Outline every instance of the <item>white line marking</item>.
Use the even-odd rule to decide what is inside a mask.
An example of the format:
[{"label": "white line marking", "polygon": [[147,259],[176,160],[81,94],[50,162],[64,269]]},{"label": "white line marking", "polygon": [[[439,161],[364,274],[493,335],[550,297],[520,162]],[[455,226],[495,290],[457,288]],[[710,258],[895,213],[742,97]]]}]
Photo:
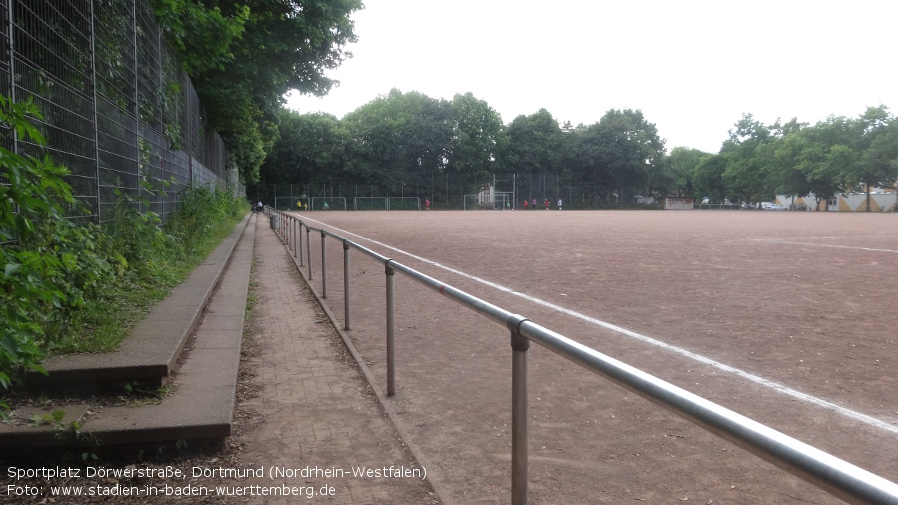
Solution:
[{"label": "white line marking", "polygon": [[819,247],[839,248],[848,249],[855,249],[867,251],[898,253],[898,250],[883,249],[871,248],[856,246],[832,245],[830,244],[820,244],[800,242],[771,239],[756,239],[762,241],[786,244],[801,245]]},{"label": "white line marking", "polygon": [[878,419],[801,392],[756,375],[686,350],[598,319],[579,313],[484,279],[474,276],[432,260],[427,259],[386,244],[310,218],[303,218],[321,224],[345,234],[354,236],[369,242],[405,255],[412,258],[512,295],[517,296],[531,302],[644,342],[730,373],[775,391],[832,411],[866,424],[898,435],[898,427]]}]

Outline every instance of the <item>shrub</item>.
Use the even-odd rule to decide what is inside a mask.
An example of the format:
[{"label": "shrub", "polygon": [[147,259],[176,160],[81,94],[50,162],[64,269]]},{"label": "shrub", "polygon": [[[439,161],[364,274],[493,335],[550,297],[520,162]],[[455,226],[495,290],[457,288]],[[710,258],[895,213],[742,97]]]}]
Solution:
[{"label": "shrub", "polygon": [[[0,305],[0,384],[7,389],[22,369],[41,370],[39,362],[72,320],[71,316],[98,287],[102,279],[115,274],[110,258],[117,258],[103,250],[97,227],[92,225],[79,226],[66,218],[67,211],[77,206],[70,187],[63,179],[68,172],[65,168],[55,165],[45,153],[40,157],[15,153],[0,146],[0,173],[6,178],[0,186]],[[30,101],[15,103],[0,95],[0,126],[9,146],[9,137],[15,133],[21,145],[41,151],[45,145],[44,137],[30,122],[31,118],[41,119],[40,110]]]}]

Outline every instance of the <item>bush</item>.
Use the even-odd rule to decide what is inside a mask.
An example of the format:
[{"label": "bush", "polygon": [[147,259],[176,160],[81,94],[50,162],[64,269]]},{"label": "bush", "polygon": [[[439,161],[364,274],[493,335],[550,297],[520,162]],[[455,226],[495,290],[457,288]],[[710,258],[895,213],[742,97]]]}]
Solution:
[{"label": "bush", "polygon": [[[25,369],[43,371],[39,363],[58,337],[64,333],[72,319],[72,315],[99,286],[103,279],[113,274],[116,255],[104,251],[95,225],[78,226],[66,219],[67,211],[77,206],[70,187],[63,178],[69,171],[52,163],[46,154],[42,157],[20,155],[0,146],[0,172],[6,179],[0,187],[0,287],[0,385],[7,389]],[[14,103],[0,95],[0,126],[9,146],[9,138],[14,132],[23,145],[28,142],[42,152],[45,142],[43,136],[30,122],[31,118],[41,119],[40,112],[30,100],[20,103]]]},{"label": "bush", "polygon": [[[68,184],[63,179],[69,171],[52,163],[49,158],[18,154],[0,146],[0,381],[1,391],[20,381],[24,370],[46,371],[39,365],[49,352],[93,352],[114,350],[146,312],[194,269],[248,211],[248,204],[224,191],[211,191],[205,188],[189,189],[180,195],[180,204],[165,227],[155,212],[139,213],[137,202],[132,196],[120,193],[113,217],[101,227],[91,223],[77,223],[66,216],[82,214]],[[46,141],[29,120],[42,118],[32,101],[13,103],[0,94],[0,134],[7,137],[3,145],[11,145],[9,137],[15,132],[21,147],[42,151]],[[4,404],[0,401],[0,415],[4,415]]]}]

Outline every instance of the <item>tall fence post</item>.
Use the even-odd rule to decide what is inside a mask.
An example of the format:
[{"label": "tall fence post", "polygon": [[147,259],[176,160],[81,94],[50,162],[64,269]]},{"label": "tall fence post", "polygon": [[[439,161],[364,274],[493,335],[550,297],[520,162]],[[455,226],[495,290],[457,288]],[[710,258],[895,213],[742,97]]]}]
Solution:
[{"label": "tall fence post", "polygon": [[310,281],[312,278],[312,267],[311,244],[311,240],[310,233],[311,231],[307,225],[306,230],[306,235],[307,240],[306,240],[308,263],[308,275]]},{"label": "tall fence post", "polygon": [[511,333],[512,361],[512,446],[511,479],[512,505],[526,505],[528,501],[528,445],[529,441],[528,382],[528,351],[530,344],[530,340],[520,334],[520,325],[529,319],[516,315],[511,315],[508,319],[506,324]]},{"label": "tall fence post", "polygon": [[327,298],[327,270],[326,247],[326,234],[322,229],[321,234],[321,258],[322,256],[321,264],[322,276],[322,298]]},{"label": "tall fence post", "polygon": [[344,259],[344,330],[351,330],[350,303],[350,248],[346,240],[343,241]]},{"label": "tall fence post", "polygon": [[385,263],[386,285],[386,309],[387,335],[387,395],[391,396],[395,395],[395,323],[394,319],[395,313],[395,300],[394,291],[395,273],[394,269],[389,266],[390,259]]}]

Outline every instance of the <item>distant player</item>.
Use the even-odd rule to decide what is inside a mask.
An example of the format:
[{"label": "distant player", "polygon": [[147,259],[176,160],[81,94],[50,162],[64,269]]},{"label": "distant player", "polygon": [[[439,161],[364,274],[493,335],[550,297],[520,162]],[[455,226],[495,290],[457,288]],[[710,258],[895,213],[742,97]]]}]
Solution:
[{"label": "distant player", "polygon": [[550,203],[547,197],[544,201],[544,207],[548,212],[550,205]]},{"label": "distant player", "polygon": [[528,209],[529,202],[526,200],[524,200],[523,205],[523,209],[526,210]]},{"label": "distant player", "polygon": [[557,203],[558,207],[558,210],[561,211],[562,209],[562,200],[563,199],[559,198]]},{"label": "distant player", "polygon": [[428,200],[430,199],[425,199],[425,210],[427,211],[431,210],[431,202]]},{"label": "distant player", "polygon": [[537,200],[534,198],[531,205],[532,210],[536,210],[537,206]]}]

